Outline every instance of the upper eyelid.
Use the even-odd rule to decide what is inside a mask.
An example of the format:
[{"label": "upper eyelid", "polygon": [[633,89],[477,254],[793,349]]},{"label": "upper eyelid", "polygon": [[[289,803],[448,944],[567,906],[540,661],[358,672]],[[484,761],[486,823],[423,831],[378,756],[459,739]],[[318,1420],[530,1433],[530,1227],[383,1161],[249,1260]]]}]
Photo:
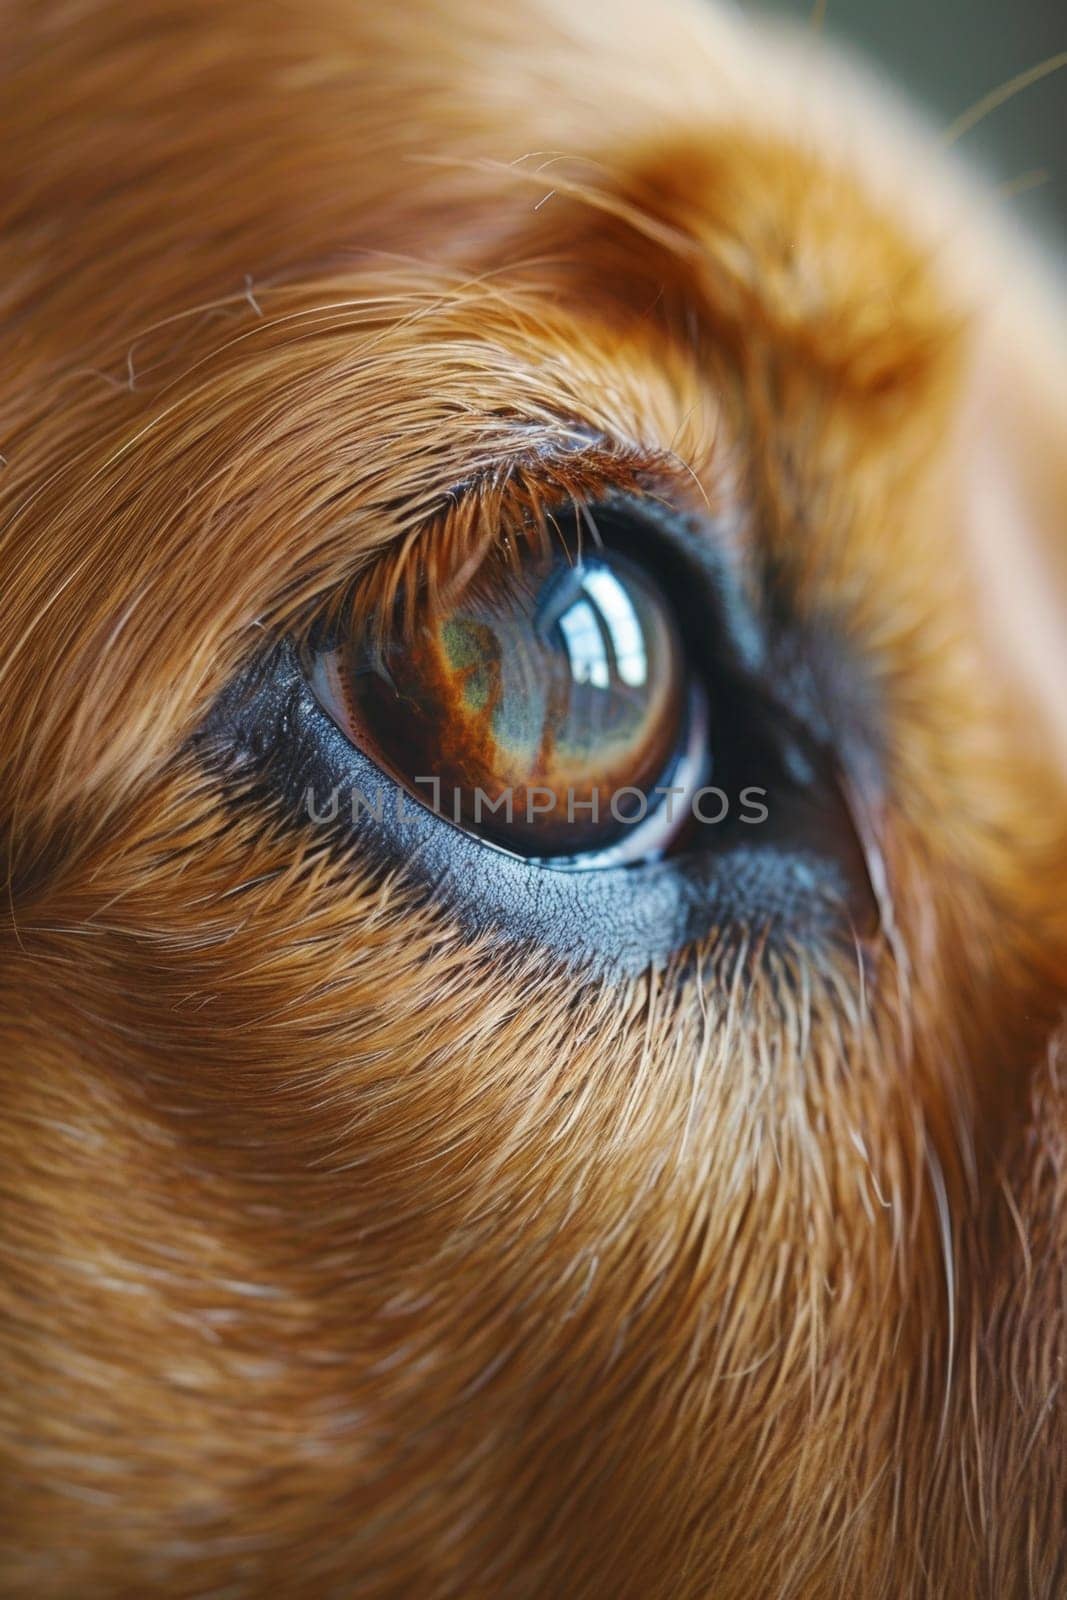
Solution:
[{"label": "upper eyelid", "polygon": [[564,506],[575,506],[580,526],[594,541],[597,537],[591,507],[615,497],[639,496],[643,503],[661,506],[666,514],[706,515],[710,501],[693,467],[672,451],[613,438],[561,419],[561,441],[488,465],[458,479],[438,496],[434,506],[414,525],[371,554],[351,580],[333,585],[309,610],[298,632],[302,635],[335,621],[355,603],[368,612],[374,602],[389,603],[412,578],[428,593],[462,577],[465,563],[476,554],[473,539],[464,540],[463,519],[476,515],[488,531],[477,554],[480,561],[495,548],[502,534],[513,530],[510,520],[525,515],[536,518],[539,507],[550,517]]}]

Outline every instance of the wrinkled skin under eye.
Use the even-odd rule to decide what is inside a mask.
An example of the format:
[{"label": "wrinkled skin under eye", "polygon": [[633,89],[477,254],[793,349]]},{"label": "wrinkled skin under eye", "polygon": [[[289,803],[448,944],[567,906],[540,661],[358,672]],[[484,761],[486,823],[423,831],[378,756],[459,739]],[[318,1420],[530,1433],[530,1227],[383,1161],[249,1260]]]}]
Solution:
[{"label": "wrinkled skin under eye", "polygon": [[526,554],[516,570],[489,569],[454,602],[406,629],[394,628],[368,641],[365,630],[352,630],[311,660],[311,680],[319,699],[343,731],[410,788],[431,776],[438,779],[457,820],[486,839],[531,858],[568,857],[604,849],[620,838],[639,816],[661,804],[654,788],[670,783],[688,768],[687,737],[698,714],[682,637],[669,598],[649,574],[615,551],[575,554],[560,548]]}]

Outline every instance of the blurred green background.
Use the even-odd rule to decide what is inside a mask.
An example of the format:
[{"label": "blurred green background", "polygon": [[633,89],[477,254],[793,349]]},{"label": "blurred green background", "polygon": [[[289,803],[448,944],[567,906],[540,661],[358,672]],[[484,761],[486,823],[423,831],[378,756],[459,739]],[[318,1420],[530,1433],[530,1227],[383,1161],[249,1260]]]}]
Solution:
[{"label": "blurred green background", "polygon": [[[822,25],[827,33],[867,56],[941,124],[947,126],[992,89],[1067,49],[1067,3],[1063,0],[827,0]],[[1004,185],[1019,183],[1010,205],[1028,224],[1038,228],[1062,256],[1067,231],[1067,68],[1062,68],[993,111],[961,139],[960,150]],[[766,4],[802,21],[811,14],[813,0],[765,0]]]}]

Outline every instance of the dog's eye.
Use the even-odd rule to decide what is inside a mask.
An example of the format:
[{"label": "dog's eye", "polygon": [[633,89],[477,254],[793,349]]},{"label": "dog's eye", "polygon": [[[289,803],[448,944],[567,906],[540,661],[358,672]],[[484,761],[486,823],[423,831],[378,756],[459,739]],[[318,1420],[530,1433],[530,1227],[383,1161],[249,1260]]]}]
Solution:
[{"label": "dog's eye", "polygon": [[213,758],[263,782],[291,810],[301,829],[325,824],[338,847],[398,870],[473,932],[502,931],[605,971],[636,971],[718,930],[781,930],[792,940],[871,931],[880,915],[853,807],[858,781],[874,782],[873,749],[856,731],[864,702],[843,684],[835,635],[799,626],[779,597],[772,630],[760,604],[760,584],[738,571],[733,529],[674,509],[664,497],[619,492],[581,505],[508,504],[504,517],[458,498],[450,513],[362,573],[249,665],[220,699],[199,735]]},{"label": "dog's eye", "polygon": [[639,561],[611,549],[565,546],[558,541],[490,562],[459,596],[402,626],[336,629],[328,647],[311,652],[309,678],[320,703],[347,736],[408,789],[471,833],[515,853],[562,868],[614,865],[663,853],[684,824],[686,805],[668,803],[692,788],[708,770],[703,690],[692,669],[670,594]]}]

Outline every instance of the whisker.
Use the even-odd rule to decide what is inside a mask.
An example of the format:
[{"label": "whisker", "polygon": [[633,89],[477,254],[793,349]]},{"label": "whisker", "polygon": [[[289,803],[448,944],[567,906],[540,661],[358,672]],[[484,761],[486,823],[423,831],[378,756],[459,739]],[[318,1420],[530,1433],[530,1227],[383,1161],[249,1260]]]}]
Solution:
[{"label": "whisker", "polygon": [[1049,181],[1052,175],[1048,168],[1038,168],[1023,173],[1013,179],[998,185],[995,192],[1001,199],[1010,199],[1040,187]]},{"label": "whisker", "polygon": [[987,116],[1022,91],[1067,65],[1067,51],[1062,51],[1010,79],[985,95],[959,116],[942,135],[942,143],[947,147],[954,144]]}]

